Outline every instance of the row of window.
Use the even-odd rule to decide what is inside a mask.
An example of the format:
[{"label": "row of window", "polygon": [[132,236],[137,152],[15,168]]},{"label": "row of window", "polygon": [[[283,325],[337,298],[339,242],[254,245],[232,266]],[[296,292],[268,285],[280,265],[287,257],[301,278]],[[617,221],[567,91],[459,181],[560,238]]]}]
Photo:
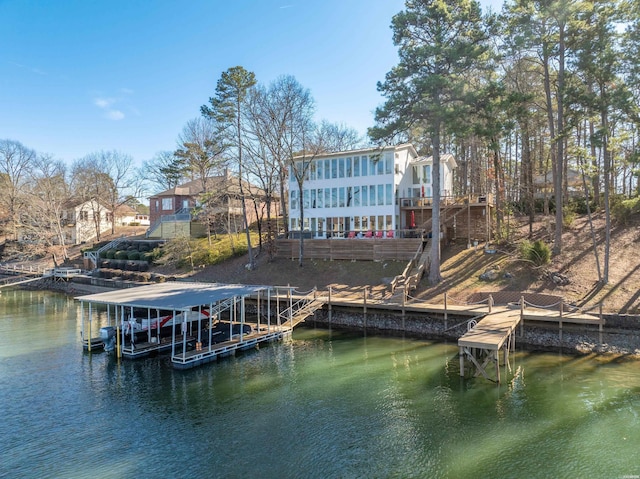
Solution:
[{"label": "row of window", "polygon": [[[304,218],[303,231],[311,231],[317,236],[322,236],[326,233],[342,233],[350,231],[362,232],[371,231],[386,231],[393,230],[392,215],[372,215],[368,216],[340,217],[334,217]],[[290,229],[295,232],[300,230],[300,218],[290,218]]]},{"label": "row of window", "polygon": [[[89,211],[85,210],[80,210],[77,215],[77,221],[89,221]],[[101,223],[103,218],[102,213],[96,212],[91,215],[93,220],[94,219]],[[108,222],[112,221],[112,213],[105,213],[104,219]]]},{"label": "row of window", "polygon": [[296,172],[301,175],[304,170],[305,175],[304,177],[305,181],[321,180],[370,176],[392,174],[394,170],[393,154],[388,154],[383,157],[379,156],[368,156],[366,155],[342,158],[324,159],[313,160],[307,164],[300,161],[296,162],[296,171],[290,170],[290,180],[295,182]]},{"label": "row of window", "polygon": [[[392,205],[394,203],[393,192],[393,184],[384,184],[342,187],[309,189],[303,190],[303,206],[305,209],[345,207],[376,206]],[[299,207],[299,194],[298,190],[292,190],[290,194],[291,206],[291,210],[297,210]]]}]

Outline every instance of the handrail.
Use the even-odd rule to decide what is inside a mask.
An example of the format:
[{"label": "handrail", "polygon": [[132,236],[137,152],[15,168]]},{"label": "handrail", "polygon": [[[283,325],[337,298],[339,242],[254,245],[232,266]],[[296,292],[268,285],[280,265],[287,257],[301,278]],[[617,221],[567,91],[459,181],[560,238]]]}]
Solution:
[{"label": "handrail", "polygon": [[293,328],[295,325],[293,320],[304,314],[304,318],[323,305],[324,301],[320,298],[316,297],[316,287],[311,292],[311,293],[303,297],[284,310],[278,313],[278,317],[280,320],[280,325],[284,326],[290,323],[289,327]]}]

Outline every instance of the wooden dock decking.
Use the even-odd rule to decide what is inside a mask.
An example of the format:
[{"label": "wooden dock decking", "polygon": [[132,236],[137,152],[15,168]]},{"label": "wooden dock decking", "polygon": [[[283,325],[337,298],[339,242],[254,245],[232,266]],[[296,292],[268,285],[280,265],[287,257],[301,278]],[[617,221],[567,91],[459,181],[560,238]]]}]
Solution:
[{"label": "wooden dock decking", "polygon": [[[601,316],[597,316],[581,313],[564,313],[562,307],[557,311],[542,309],[525,309],[522,302],[519,309],[500,307],[494,308],[482,319],[458,340],[460,363],[460,376],[464,377],[465,363],[466,357],[476,366],[476,375],[482,375],[488,379],[493,380],[485,369],[492,360],[495,364],[496,382],[500,384],[499,351],[504,348],[504,358],[505,364],[508,359],[509,352],[515,350],[515,330],[518,324],[522,327],[525,320],[558,322],[559,326],[559,334],[562,339],[562,323],[587,324],[598,325],[601,335],[604,321]],[[480,363],[481,357],[485,360]]]}]

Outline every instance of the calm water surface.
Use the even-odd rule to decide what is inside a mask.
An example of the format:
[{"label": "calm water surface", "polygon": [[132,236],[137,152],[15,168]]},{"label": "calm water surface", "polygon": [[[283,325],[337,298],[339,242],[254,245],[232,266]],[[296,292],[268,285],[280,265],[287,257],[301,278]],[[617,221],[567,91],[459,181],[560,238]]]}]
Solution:
[{"label": "calm water surface", "polygon": [[517,352],[505,383],[499,387],[483,379],[460,380],[455,346],[411,339],[373,337],[310,329],[296,329],[292,342],[275,344],[185,372],[173,370],[165,358],[120,362],[103,353],[90,355],[81,351],[79,305],[72,299],[51,293],[3,290],[0,294],[0,478],[245,478],[249,477],[282,478],[609,478],[640,477],[640,363],[632,362],[613,363],[591,358]]}]

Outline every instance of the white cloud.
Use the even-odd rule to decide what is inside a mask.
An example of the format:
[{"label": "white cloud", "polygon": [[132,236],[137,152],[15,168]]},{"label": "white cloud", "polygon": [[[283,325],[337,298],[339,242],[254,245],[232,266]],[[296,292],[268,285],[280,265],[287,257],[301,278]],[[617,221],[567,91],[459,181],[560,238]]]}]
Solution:
[{"label": "white cloud", "polygon": [[[126,98],[120,97],[108,97],[100,95],[101,96],[94,96],[93,101],[94,105],[104,111],[104,117],[110,120],[117,121],[125,119],[125,113],[120,109],[115,107],[123,103],[126,105],[127,101]],[[121,89],[120,92],[126,95],[133,93],[132,90],[125,89]]]},{"label": "white cloud", "polygon": [[118,110],[109,110],[106,115],[108,119],[116,121],[124,119],[125,117],[124,113]]},{"label": "white cloud", "polygon": [[94,100],[94,104],[99,107],[104,109],[109,107],[110,105],[114,103],[114,99],[100,98],[95,98]]}]

